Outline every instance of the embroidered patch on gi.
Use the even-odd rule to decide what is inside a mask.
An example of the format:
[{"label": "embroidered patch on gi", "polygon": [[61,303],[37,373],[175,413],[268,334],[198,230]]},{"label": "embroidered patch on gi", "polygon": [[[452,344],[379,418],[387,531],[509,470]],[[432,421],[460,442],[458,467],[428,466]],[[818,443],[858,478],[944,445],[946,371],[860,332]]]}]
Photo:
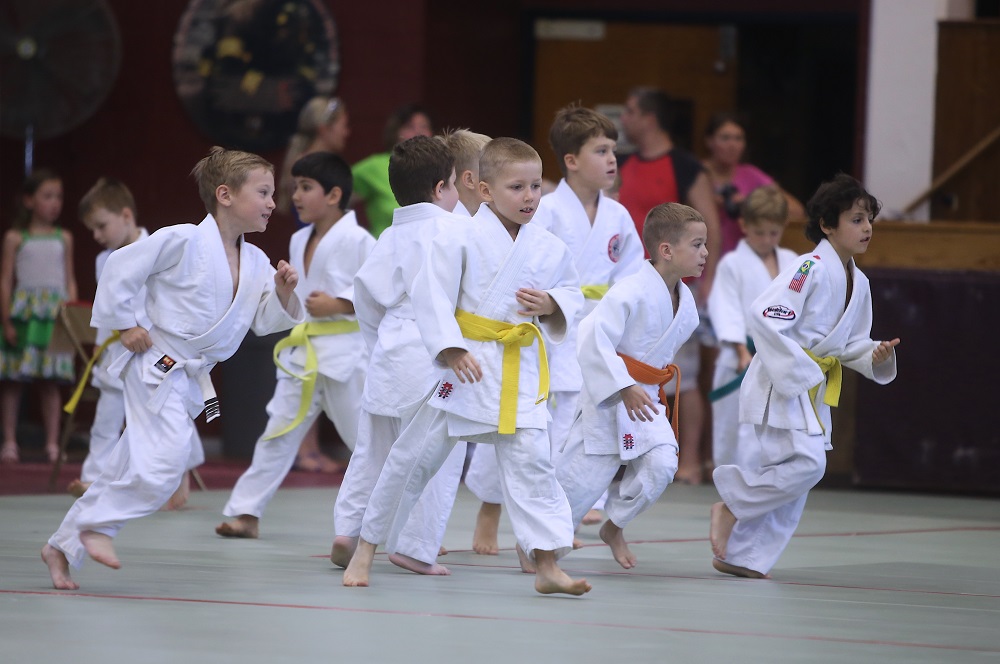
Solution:
[{"label": "embroidered patch on gi", "polygon": [[806,280],[808,273],[815,262],[811,260],[806,260],[800,267],[791,281],[788,288],[796,292],[800,292]]},{"label": "embroidered patch on gi", "polygon": [[176,361],[172,358],[164,354],[154,365],[154,367],[165,373],[169,372],[172,367],[176,364]]},{"label": "embroidered patch on gi", "polygon": [[437,393],[437,396],[442,399],[447,399],[451,394],[454,388],[453,384],[446,382],[442,382],[439,386]]},{"label": "embroidered patch on gi", "polygon": [[789,308],[782,305],[773,305],[766,308],[763,312],[763,317],[772,318],[780,320],[794,320],[796,316],[795,312]]},{"label": "embroidered patch on gi", "polygon": [[629,433],[625,433],[623,437],[623,446],[625,450],[631,450],[634,448],[635,444],[633,435]]},{"label": "embroidered patch on gi", "polygon": [[619,262],[621,255],[621,241],[620,234],[615,234],[610,240],[608,246],[608,255],[610,260],[614,263]]}]

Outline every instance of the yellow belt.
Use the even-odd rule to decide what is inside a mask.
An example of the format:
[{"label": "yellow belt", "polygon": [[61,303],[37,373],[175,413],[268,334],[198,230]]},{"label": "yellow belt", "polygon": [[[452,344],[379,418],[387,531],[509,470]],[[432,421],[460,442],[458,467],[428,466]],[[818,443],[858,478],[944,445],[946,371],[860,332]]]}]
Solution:
[{"label": "yellow belt", "polygon": [[[838,407],[842,388],[843,369],[840,360],[835,357],[819,357],[807,349],[803,349],[808,356],[817,364],[824,373],[827,383],[827,388],[824,395],[824,403],[832,407]],[[808,393],[815,413],[822,429],[825,431],[816,408],[815,400],[821,383],[810,389]]]},{"label": "yellow belt", "polygon": [[585,299],[596,300],[600,300],[605,296],[609,289],[608,284],[600,284],[596,285],[587,285],[581,286],[581,290]]},{"label": "yellow belt", "polygon": [[537,337],[539,345],[539,390],[536,405],[547,399],[549,390],[549,371],[544,341],[539,329],[531,323],[513,324],[476,315],[459,309],[455,315],[461,331],[464,337],[476,341],[496,341],[504,345],[502,365],[500,409],[498,432],[502,434],[515,434],[519,389],[520,348],[531,346]]},{"label": "yellow belt", "polygon": [[[310,407],[318,372],[318,360],[310,337],[344,334],[359,331],[360,327],[357,321],[349,320],[300,323],[293,328],[288,336],[280,340],[274,347],[273,356],[275,365],[289,375],[303,381],[299,410],[292,422],[280,431],[264,437],[263,440],[269,440],[283,435],[296,428],[304,419]],[[278,358],[281,351],[290,347],[304,347],[306,351],[304,374],[300,375],[293,372],[280,363]]]},{"label": "yellow belt", "polygon": [[74,413],[85,389],[93,369],[96,363],[111,344],[119,340],[120,336],[120,332],[116,330],[95,350],[93,355],[86,365],[83,373],[71,397],[62,410],[68,414]]}]

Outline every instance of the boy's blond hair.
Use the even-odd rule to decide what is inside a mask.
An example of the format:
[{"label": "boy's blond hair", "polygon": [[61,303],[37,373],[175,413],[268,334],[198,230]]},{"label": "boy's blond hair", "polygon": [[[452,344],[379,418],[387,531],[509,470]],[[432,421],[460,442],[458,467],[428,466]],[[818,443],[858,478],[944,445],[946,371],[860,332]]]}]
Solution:
[{"label": "boy's blond hair", "polygon": [[440,137],[454,158],[456,174],[460,176],[464,171],[473,171],[478,173],[480,157],[484,148],[491,138],[483,134],[477,133],[464,128],[445,131]]},{"label": "boy's blond hair", "polygon": [[254,170],[262,168],[273,174],[274,166],[269,162],[256,154],[214,146],[207,155],[196,164],[191,173],[198,185],[199,194],[209,213],[214,215],[217,209],[216,190],[220,185],[226,185],[235,191],[239,190],[247,180],[250,173]]},{"label": "boy's blond hair", "polygon": [[642,239],[647,252],[651,256],[656,257],[658,246],[664,242],[674,244],[680,241],[688,224],[695,222],[704,222],[702,215],[691,207],[677,203],[663,203],[652,208],[646,217],[643,228]]},{"label": "boy's blond hair", "polygon": [[788,205],[786,197],[780,189],[772,185],[759,187],[751,192],[749,196],[744,200],[742,207],[742,218],[746,224],[752,224],[763,221],[769,221],[783,224],[787,223]]},{"label": "boy's blond hair", "polygon": [[528,144],[518,139],[506,137],[492,139],[484,148],[480,158],[479,169],[480,180],[493,183],[503,170],[508,166],[515,163],[530,162],[536,162],[541,166],[541,159],[536,150]]},{"label": "boy's blond hair", "polygon": [[575,103],[561,109],[557,112],[549,133],[549,141],[559,163],[560,168],[564,176],[568,173],[564,157],[569,154],[578,155],[584,144],[589,140],[596,137],[605,137],[616,142],[618,138],[618,132],[611,120],[598,112]]},{"label": "boy's blond hair", "polygon": [[132,211],[133,216],[137,216],[136,204],[133,195],[125,184],[113,177],[101,177],[84,195],[81,199],[78,206],[78,215],[85,225],[89,225],[88,217],[99,209],[104,209],[113,214],[121,214],[127,208]]}]

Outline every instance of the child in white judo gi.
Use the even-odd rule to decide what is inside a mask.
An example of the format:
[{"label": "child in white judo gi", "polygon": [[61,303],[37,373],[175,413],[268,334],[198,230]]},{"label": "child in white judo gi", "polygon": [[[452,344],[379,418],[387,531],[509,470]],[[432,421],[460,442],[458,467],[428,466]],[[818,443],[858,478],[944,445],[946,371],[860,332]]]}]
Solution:
[{"label": "child in white judo gi", "polygon": [[[623,530],[636,516],[653,505],[676,474],[678,445],[675,430],[671,429],[663,386],[678,377],[673,357],[699,324],[696,300],[681,279],[701,276],[707,260],[707,227],[698,211],[679,203],[659,204],[648,213],[643,228],[643,240],[651,260],[641,263],[639,271],[615,284],[579,326],[577,349],[583,380],[581,411],[573,425],[556,472],[572,508],[574,525],[578,525],[598,497],[611,485],[605,508],[608,516],[599,533],[611,548],[614,558],[625,570],[636,566],[636,558],[625,541]],[[621,480],[614,480],[622,464],[626,467]]]},{"label": "child in white judo gi", "polygon": [[806,237],[819,244],[781,273],[753,303],[749,331],[757,349],[740,388],[740,421],[754,424],[759,441],[759,460],[751,466],[724,465],[715,469],[713,477],[722,501],[712,506],[710,532],[714,568],[720,572],[750,578],[766,578],[797,528],[810,489],[824,476],[827,450],[831,449],[831,407],[838,405],[843,365],[882,385],[895,379],[895,349],[900,340],[880,341],[871,340],[872,302],[869,281],[855,264],[854,257],[867,251],[872,235],[872,223],[880,208],[878,201],[856,180],[843,174],[821,185],[807,205]]},{"label": "child in white judo gi", "polygon": [[[302,320],[303,308],[294,291],[299,275],[283,260],[275,270],[262,250],[244,241],[243,234],[264,231],[275,205],[273,166],[257,155],[215,147],[192,170],[208,214],[199,225],[183,224],[162,228],[142,241],[117,249],[109,258],[95,297],[92,326],[118,330],[126,352],[108,370],[124,380],[126,428],[104,471],[70,510],[41,553],[56,589],[77,589],[68,567],[78,568],[86,556],[115,569],[121,567],[112,540],[128,520],[154,513],[175,493],[187,468],[196,417],[204,410],[211,419],[221,412],[209,374],[214,365],[233,355],[250,328],[257,334],[268,334],[288,329]],[[132,301],[146,287],[145,310],[151,324],[148,329],[141,325]]]},{"label": "child in white judo gi", "polygon": [[773,185],[756,188],[745,200],[738,221],[744,236],[734,250],[723,256],[718,265],[714,285],[708,301],[708,310],[720,347],[714,370],[713,389],[709,395],[713,417],[712,429],[714,466],[731,464],[743,467],[751,466],[756,462],[758,444],[753,424],[739,424],[739,388],[752,356],[748,319],[756,314],[750,306],[781,271],[787,269],[798,257],[793,251],[778,246],[787,223],[788,203],[782,191]]},{"label": "child in white judo gi", "polygon": [[[424,397],[434,385],[438,372],[421,340],[410,295],[415,276],[422,265],[429,245],[449,217],[453,223],[472,223],[449,213],[459,203],[453,155],[443,140],[420,135],[396,144],[389,160],[389,182],[397,202],[402,206],[393,211],[392,224],[381,234],[370,256],[355,276],[355,305],[362,333],[372,355],[362,397],[358,441],[337,496],[334,512],[335,537],[331,551],[331,562],[346,568],[358,543],[366,508],[390,449]],[[448,573],[448,569],[435,563],[464,465],[464,446],[457,448],[427,486],[390,555],[391,562],[417,573],[437,575]]]},{"label": "child in white judo gi", "polygon": [[458,202],[453,211],[458,216],[473,216],[478,210],[483,201],[479,191],[479,159],[486,144],[492,139],[488,136],[465,129],[458,129],[447,132],[440,137],[448,148],[455,161],[456,187],[458,195]]},{"label": "child in white judo gi", "polygon": [[296,187],[291,200],[305,225],[291,236],[289,247],[289,262],[301,276],[295,291],[306,307],[307,318],[275,346],[275,362],[278,368],[274,393],[266,408],[269,420],[256,444],[251,465],[237,482],[222,513],[232,519],[216,526],[216,533],[225,537],[258,538],[260,517],[294,463],[301,441],[322,411],[327,415],[350,450],[355,448],[360,410],[360,396],[364,387],[368,353],[353,311],[354,278],[376,243],[374,237],[357,223],[354,212],[346,209],[353,188],[350,166],[340,157],[328,152],[315,152],[300,158],[291,168]]},{"label": "child in white judo gi", "polygon": [[[617,175],[615,149],[618,133],[609,118],[591,109],[572,104],[558,111],[550,128],[549,139],[564,176],[553,193],[543,196],[533,223],[547,229],[566,243],[575,258],[575,266],[580,276],[585,303],[578,320],[567,322],[569,326],[564,342],[549,349],[551,383],[548,404],[552,417],[549,429],[554,464],[558,466],[557,456],[565,441],[577,412],[582,380],[579,364],[576,357],[576,329],[581,319],[591,311],[611,285],[640,268],[644,253],[641,242],[628,211],[616,201],[604,195],[602,191],[613,186]],[[472,458],[465,484],[483,503],[478,514],[472,549],[477,553],[494,555],[498,552],[497,531],[501,509],[499,481],[494,455],[487,454]],[[595,508],[602,509],[603,501],[599,500]]]},{"label": "child in white judo gi", "polygon": [[[66,407],[67,411],[74,410],[88,379],[100,391],[89,436],[89,449],[81,471],[81,477],[70,482],[66,490],[75,497],[80,497],[105,468],[112,450],[119,441],[125,421],[125,409],[122,380],[108,372],[107,368],[126,350],[118,341],[118,334],[108,329],[97,329],[95,359],[90,373],[85,372]],[[115,178],[101,177],[81,199],[78,205],[79,217],[98,243],[106,248],[96,257],[96,281],[99,282],[108,258],[113,251],[149,236],[146,229],[138,226],[135,200],[127,186]],[[166,509],[178,509],[186,503],[189,491],[189,474],[185,472],[181,485],[165,506]],[[204,454],[200,439],[195,431],[188,466],[190,470],[204,462]],[[145,289],[141,289],[134,299],[137,317],[144,327],[148,327],[148,320],[145,314]]]},{"label": "child in white judo gi", "polygon": [[552,467],[546,426],[550,416],[543,402],[548,392],[548,369],[538,325],[546,327],[552,340],[560,341],[583,302],[572,254],[554,235],[529,223],[535,212],[541,189],[541,160],[531,147],[517,139],[498,138],[486,145],[480,163],[480,190],[485,202],[471,222],[454,226],[436,236],[411,292],[418,327],[426,348],[440,368],[448,366],[391,449],[364,516],[359,544],[344,574],[344,586],[368,586],[376,545],[386,543],[388,549],[426,482],[441,465],[458,440],[493,445],[501,475],[501,486],[521,552],[524,571],[536,572],[535,588],[540,593],[583,594],[591,589],[586,580],[573,580],[558,567],[557,558],[570,550],[573,537],[569,506]]}]

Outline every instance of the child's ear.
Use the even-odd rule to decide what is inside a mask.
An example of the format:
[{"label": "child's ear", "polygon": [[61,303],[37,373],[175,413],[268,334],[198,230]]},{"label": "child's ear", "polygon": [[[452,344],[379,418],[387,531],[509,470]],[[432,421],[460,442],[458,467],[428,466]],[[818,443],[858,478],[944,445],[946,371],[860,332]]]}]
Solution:
[{"label": "child's ear", "polygon": [[217,187],[215,191],[215,195],[217,203],[226,207],[232,206],[232,193],[229,186],[225,184],[222,184]]},{"label": "child's ear", "polygon": [[835,229],[827,226],[824,220],[821,217],[820,221],[819,226],[821,230],[825,235],[829,236]]},{"label": "child's ear", "polygon": [[490,190],[490,186],[486,181],[480,180],[479,185],[479,193],[482,200],[488,203],[493,202],[494,199]]},{"label": "child's ear", "polygon": [[563,158],[564,164],[566,168],[567,172],[575,171],[578,167],[578,162],[577,155],[573,154],[566,154]]},{"label": "child's ear", "polygon": [[330,206],[334,206],[339,205],[343,197],[343,191],[339,186],[334,186],[327,195],[327,204]]},{"label": "child's ear", "polygon": [[134,213],[132,209],[128,207],[124,207],[121,212],[121,216],[125,219],[126,223],[135,224],[135,217]]},{"label": "child's ear", "polygon": [[659,258],[661,258],[668,261],[672,260],[672,250],[671,246],[669,242],[664,241],[660,243],[657,248]]},{"label": "child's ear", "polygon": [[471,170],[466,170],[462,172],[460,180],[463,186],[471,190],[477,190],[477,179]]},{"label": "child's ear", "polygon": [[432,200],[435,202],[440,201],[443,197],[443,192],[446,186],[446,182],[443,180],[437,182],[432,191]]}]

